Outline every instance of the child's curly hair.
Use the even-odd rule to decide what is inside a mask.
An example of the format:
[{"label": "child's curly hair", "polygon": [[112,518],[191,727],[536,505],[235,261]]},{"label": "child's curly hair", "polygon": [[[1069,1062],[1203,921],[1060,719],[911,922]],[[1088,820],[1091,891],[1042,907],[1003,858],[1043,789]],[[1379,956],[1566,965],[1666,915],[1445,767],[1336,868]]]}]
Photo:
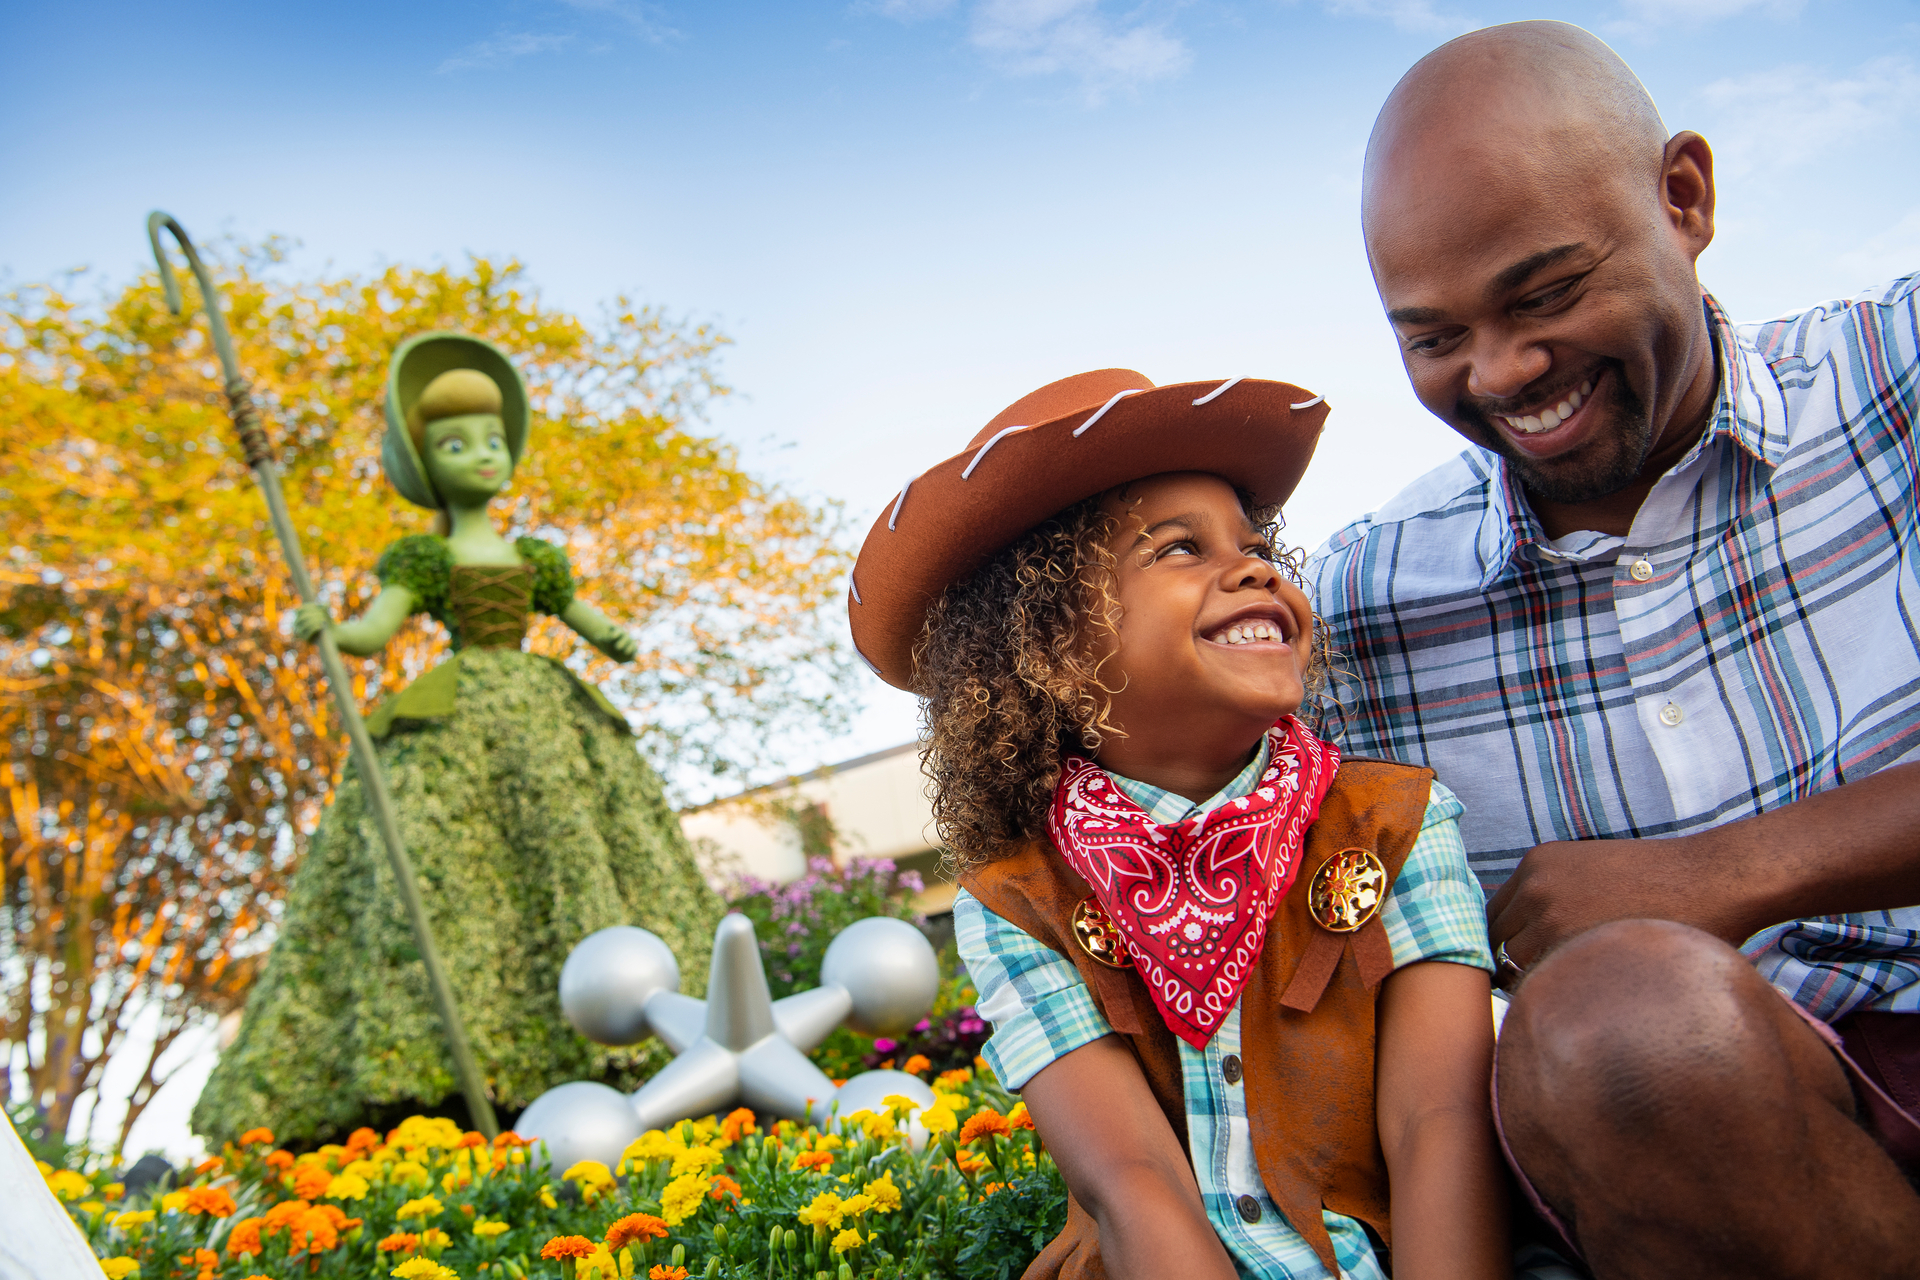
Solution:
[{"label": "child's curly hair", "polygon": [[[922,698],[922,758],[936,825],[954,870],[965,870],[1008,852],[1015,843],[1042,834],[1066,753],[1097,751],[1108,735],[1124,736],[1108,719],[1113,689],[1103,680],[1087,622],[1113,633],[1121,620],[1109,543],[1119,524],[1101,494],[1069,507],[1037,526],[933,602],[914,648],[915,692]],[[1317,617],[1300,718],[1318,733],[1339,715],[1333,696],[1333,656],[1325,627]],[[1279,571],[1304,590],[1301,551],[1280,545],[1276,509],[1255,509],[1244,492],[1241,500]]]}]

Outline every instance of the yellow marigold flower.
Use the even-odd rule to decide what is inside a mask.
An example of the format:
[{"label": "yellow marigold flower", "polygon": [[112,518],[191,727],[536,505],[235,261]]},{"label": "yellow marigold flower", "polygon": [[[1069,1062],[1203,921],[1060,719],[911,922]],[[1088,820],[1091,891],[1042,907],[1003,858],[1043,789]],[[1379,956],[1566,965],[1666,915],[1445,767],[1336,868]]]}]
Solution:
[{"label": "yellow marigold flower", "polygon": [[973,1071],[964,1067],[940,1073],[933,1084],[936,1091],[957,1089],[973,1079]]},{"label": "yellow marigold flower", "polygon": [[869,1110],[862,1109],[851,1113],[841,1118],[843,1125],[857,1127],[868,1137],[888,1142],[897,1136],[897,1130],[890,1114],[877,1114]]},{"label": "yellow marigold flower", "polygon": [[416,1217],[423,1219],[431,1218],[443,1212],[444,1206],[440,1200],[430,1195],[405,1202],[396,1213],[396,1218],[403,1219]]},{"label": "yellow marigold flower", "polygon": [[829,1151],[837,1149],[845,1145],[843,1139],[836,1134],[825,1132],[816,1133],[814,1144],[814,1151]]},{"label": "yellow marigold flower", "polygon": [[80,1211],[88,1213],[96,1213],[102,1211],[105,1207],[104,1202],[97,1200],[88,1200],[80,1203],[77,1207]]},{"label": "yellow marigold flower", "polygon": [[153,1209],[123,1211],[114,1217],[111,1224],[114,1228],[123,1232],[152,1222],[156,1215]]},{"label": "yellow marigold flower", "polygon": [[879,1178],[865,1185],[864,1194],[872,1198],[875,1212],[886,1213],[898,1210],[902,1203],[901,1192],[893,1182],[890,1169]]},{"label": "yellow marigold flower", "polygon": [[125,1193],[124,1183],[114,1182],[105,1185],[101,1190],[102,1198],[109,1201],[120,1199]]},{"label": "yellow marigold flower", "polygon": [[569,1167],[562,1176],[562,1180],[579,1182],[583,1189],[604,1187],[612,1184],[614,1180],[611,1172],[605,1164],[595,1160],[582,1160]]},{"label": "yellow marigold flower", "polygon": [[101,1268],[109,1280],[123,1280],[127,1276],[137,1272],[140,1268],[139,1262],[133,1258],[125,1256],[117,1256],[101,1260]]},{"label": "yellow marigold flower", "polygon": [[842,1203],[842,1212],[849,1217],[858,1217],[874,1207],[876,1200],[871,1196],[863,1192],[846,1198]]},{"label": "yellow marigold flower", "polygon": [[332,1177],[328,1183],[323,1194],[326,1199],[356,1200],[364,1198],[371,1186],[364,1177],[351,1173],[343,1172]]},{"label": "yellow marigold flower", "polygon": [[845,1215],[841,1197],[831,1192],[820,1192],[811,1203],[796,1214],[799,1221],[808,1226],[825,1226],[831,1229],[840,1229]]},{"label": "yellow marigold flower", "polygon": [[543,1207],[552,1210],[558,1208],[558,1203],[552,1193],[550,1187],[543,1185],[538,1194],[538,1198]]},{"label": "yellow marigold flower", "polygon": [[471,1185],[473,1180],[470,1171],[456,1169],[448,1171],[441,1179],[441,1185],[444,1192],[451,1194],[456,1191],[459,1187]]},{"label": "yellow marigold flower", "polygon": [[177,1190],[163,1194],[160,1200],[161,1209],[172,1212],[178,1211],[184,1207],[188,1198],[184,1190]]},{"label": "yellow marigold flower", "polygon": [[893,1094],[883,1097],[883,1104],[889,1108],[896,1119],[903,1120],[908,1116],[921,1109],[920,1104],[908,1096]]},{"label": "yellow marigold flower", "polygon": [[430,1250],[436,1254],[452,1244],[451,1237],[444,1231],[437,1228],[429,1228],[420,1233],[419,1242],[422,1249]]},{"label": "yellow marigold flower", "polygon": [[699,1174],[687,1174],[670,1181],[660,1195],[662,1216],[669,1226],[674,1226],[696,1213],[705,1197],[708,1187],[708,1178]]},{"label": "yellow marigold flower", "polygon": [[389,1173],[390,1182],[394,1185],[407,1185],[419,1189],[424,1189],[429,1185],[430,1176],[424,1166],[412,1160],[401,1160],[393,1165]]},{"label": "yellow marigold flower", "polygon": [[457,1280],[457,1272],[426,1257],[415,1256],[407,1259],[394,1268],[389,1274],[399,1280]]},{"label": "yellow marigold flower", "polygon": [[50,1188],[56,1196],[63,1201],[75,1201],[92,1192],[92,1185],[88,1179],[76,1172],[60,1168],[45,1177]]},{"label": "yellow marigold flower", "polygon": [[862,1245],[864,1241],[859,1231],[854,1229],[847,1229],[839,1232],[832,1241],[832,1249],[837,1254],[843,1254]]},{"label": "yellow marigold flower", "polygon": [[687,1145],[659,1130],[649,1130],[629,1144],[623,1153],[624,1158],[631,1160],[649,1160],[673,1157]]},{"label": "yellow marigold flower", "polygon": [[990,1107],[985,1107],[968,1119],[960,1131],[957,1141],[963,1144],[970,1143],[983,1137],[1010,1136],[1011,1128],[1006,1118]]},{"label": "yellow marigold flower", "polygon": [[273,1132],[269,1128],[257,1127],[243,1132],[238,1139],[238,1145],[244,1147],[258,1144],[271,1147],[275,1140]]},{"label": "yellow marigold flower", "polygon": [[405,1148],[451,1149],[459,1145],[464,1135],[459,1126],[445,1117],[430,1118],[416,1115],[404,1120],[390,1137],[391,1144]]},{"label": "yellow marigold flower", "polygon": [[958,1123],[953,1110],[944,1104],[946,1095],[942,1095],[935,1105],[924,1110],[921,1116],[921,1122],[931,1134],[943,1134],[955,1131]]},{"label": "yellow marigold flower", "polygon": [[511,1229],[510,1224],[504,1221],[493,1221],[480,1219],[475,1221],[472,1228],[474,1234],[490,1241]]},{"label": "yellow marigold flower", "polygon": [[720,1152],[709,1147],[695,1146],[676,1154],[669,1174],[676,1177],[688,1173],[700,1173],[713,1166],[721,1163],[723,1158]]},{"label": "yellow marigold flower", "polygon": [[378,1163],[365,1159],[356,1159],[346,1164],[341,1171],[341,1176],[352,1176],[364,1179],[371,1179],[379,1176],[381,1167]]}]

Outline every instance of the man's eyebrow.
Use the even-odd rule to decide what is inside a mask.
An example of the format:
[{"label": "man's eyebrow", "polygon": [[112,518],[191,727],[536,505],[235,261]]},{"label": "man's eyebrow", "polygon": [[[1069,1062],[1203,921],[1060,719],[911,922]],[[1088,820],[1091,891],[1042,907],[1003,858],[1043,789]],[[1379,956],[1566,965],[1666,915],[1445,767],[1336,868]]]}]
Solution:
[{"label": "man's eyebrow", "polygon": [[1437,308],[1425,307],[1405,307],[1388,311],[1388,319],[1397,324],[1418,324],[1439,323],[1446,319],[1445,312]]},{"label": "man's eyebrow", "polygon": [[1496,297],[1518,287],[1539,270],[1560,262],[1586,249],[1584,241],[1562,245],[1535,253],[1512,264],[1495,275],[1487,290],[1488,297]]}]

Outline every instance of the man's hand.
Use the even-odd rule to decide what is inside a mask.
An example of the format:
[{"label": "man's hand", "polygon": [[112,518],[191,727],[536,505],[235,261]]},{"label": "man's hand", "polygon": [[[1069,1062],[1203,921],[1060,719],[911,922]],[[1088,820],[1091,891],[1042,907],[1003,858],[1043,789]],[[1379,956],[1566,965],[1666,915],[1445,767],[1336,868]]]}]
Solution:
[{"label": "man's hand", "polygon": [[1524,970],[1566,940],[1594,926],[1617,919],[1656,918],[1691,925],[1736,946],[1750,932],[1739,917],[1738,903],[1729,902],[1726,869],[1714,867],[1708,843],[1697,836],[1663,839],[1565,841],[1535,846],[1488,903],[1489,936],[1496,946],[1505,943],[1507,956]]},{"label": "man's hand", "polygon": [[1736,946],[1762,928],[1793,919],[1896,908],[1920,903],[1920,763],[1898,765],[1764,814],[1684,837],[1556,842],[1534,847],[1488,904],[1489,938],[1524,970],[1568,938],[1605,921],[1636,918],[1660,919],[1690,925]]}]

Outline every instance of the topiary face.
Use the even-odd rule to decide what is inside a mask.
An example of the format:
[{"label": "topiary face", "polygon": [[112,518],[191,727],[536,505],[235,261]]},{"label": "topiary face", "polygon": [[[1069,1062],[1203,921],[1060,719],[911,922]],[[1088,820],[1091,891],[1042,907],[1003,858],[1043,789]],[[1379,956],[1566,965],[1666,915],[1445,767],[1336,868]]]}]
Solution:
[{"label": "topiary face", "polygon": [[471,413],[437,419],[424,425],[422,458],[430,484],[444,504],[465,506],[481,504],[501,492],[511,482],[514,466],[499,414]]}]

